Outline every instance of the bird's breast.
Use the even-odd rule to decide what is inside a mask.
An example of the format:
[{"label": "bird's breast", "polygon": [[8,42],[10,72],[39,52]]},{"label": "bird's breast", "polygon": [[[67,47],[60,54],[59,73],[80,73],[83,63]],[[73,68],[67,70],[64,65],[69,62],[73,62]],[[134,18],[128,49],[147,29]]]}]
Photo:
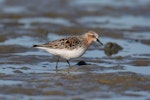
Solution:
[{"label": "bird's breast", "polygon": [[68,59],[76,58],[82,56],[86,50],[85,48],[76,48],[71,50],[67,49],[62,49],[61,52],[60,52],[57,54],[63,58]]}]

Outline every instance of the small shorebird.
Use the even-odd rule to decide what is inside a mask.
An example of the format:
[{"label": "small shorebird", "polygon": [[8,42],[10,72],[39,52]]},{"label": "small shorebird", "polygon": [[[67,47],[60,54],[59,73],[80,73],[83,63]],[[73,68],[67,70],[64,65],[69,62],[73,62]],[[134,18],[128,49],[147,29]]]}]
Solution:
[{"label": "small shorebird", "polygon": [[[83,55],[93,41],[97,41],[98,42],[102,45],[103,45],[98,38],[98,34],[96,32],[92,31],[88,31],[88,32],[80,36],[75,36],[64,38],[49,42],[45,44],[33,45],[33,47],[45,50],[50,53],[59,57],[58,58],[56,65],[56,70],[57,72],[58,61],[59,63],[59,58],[61,57],[67,60],[67,62],[70,68],[70,64],[69,61],[70,59],[79,57]],[[68,71],[69,73],[69,68]]]}]

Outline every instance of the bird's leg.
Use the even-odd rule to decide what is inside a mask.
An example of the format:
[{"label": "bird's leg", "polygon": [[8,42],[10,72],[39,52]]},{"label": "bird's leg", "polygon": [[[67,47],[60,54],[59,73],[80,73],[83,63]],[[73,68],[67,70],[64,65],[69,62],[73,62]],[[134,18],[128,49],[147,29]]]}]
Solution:
[{"label": "bird's leg", "polygon": [[69,73],[70,64],[68,59],[67,61],[68,65],[69,65],[68,72]]},{"label": "bird's leg", "polygon": [[68,59],[67,62],[70,68],[70,64]]},{"label": "bird's leg", "polygon": [[61,57],[58,57],[56,64],[56,72],[57,72],[59,59]]}]

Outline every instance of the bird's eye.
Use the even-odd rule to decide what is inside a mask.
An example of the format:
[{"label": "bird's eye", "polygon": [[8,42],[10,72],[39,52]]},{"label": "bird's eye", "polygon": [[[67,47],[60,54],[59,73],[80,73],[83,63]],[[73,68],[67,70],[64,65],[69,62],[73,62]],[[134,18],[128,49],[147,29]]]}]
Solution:
[{"label": "bird's eye", "polygon": [[95,35],[90,35],[94,38],[95,38]]}]

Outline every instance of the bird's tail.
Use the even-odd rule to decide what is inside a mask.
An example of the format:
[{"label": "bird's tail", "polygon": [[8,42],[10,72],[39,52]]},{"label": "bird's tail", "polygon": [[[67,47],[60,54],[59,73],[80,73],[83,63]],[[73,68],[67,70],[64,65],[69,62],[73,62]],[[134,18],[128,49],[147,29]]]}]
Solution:
[{"label": "bird's tail", "polygon": [[33,45],[33,47],[42,47],[39,45]]}]

